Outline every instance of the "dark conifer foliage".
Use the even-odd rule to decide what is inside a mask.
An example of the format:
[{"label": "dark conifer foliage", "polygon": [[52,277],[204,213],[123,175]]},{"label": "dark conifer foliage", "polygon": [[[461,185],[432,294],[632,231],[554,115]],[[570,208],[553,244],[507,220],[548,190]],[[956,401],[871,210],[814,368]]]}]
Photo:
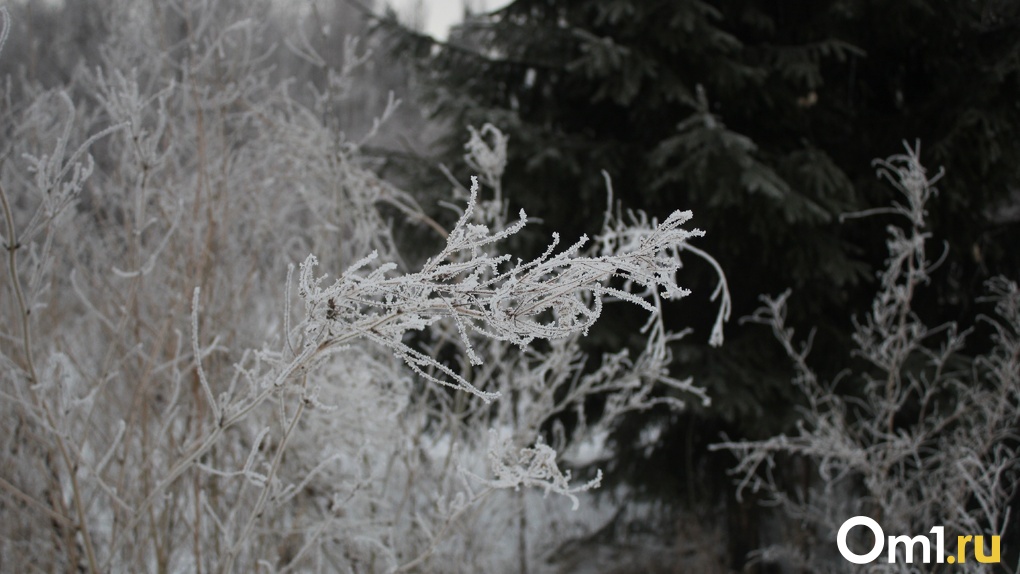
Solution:
[{"label": "dark conifer foliage", "polygon": [[881,251],[858,253],[846,240],[859,244],[860,230],[838,221],[839,215],[883,203],[872,177],[871,157],[898,148],[903,139],[921,138],[933,161],[959,176],[946,190],[947,201],[937,207],[951,213],[962,264],[979,248],[983,265],[998,257],[990,237],[979,233],[1017,175],[1017,147],[1009,133],[1020,117],[1015,104],[1017,54],[1016,25],[1001,10],[969,1],[901,3],[891,8],[860,1],[800,3],[751,1],[697,2],[519,0],[497,12],[471,17],[444,45],[420,34],[395,33],[397,50],[415,56],[432,113],[455,123],[446,160],[458,158],[460,127],[491,122],[506,130],[517,144],[510,164],[530,175],[509,193],[524,205],[548,207],[581,231],[602,213],[605,193],[601,178],[591,167],[608,170],[627,204],[651,207],[678,205],[692,208],[732,266],[759,271],[734,275],[738,294],[752,305],[758,293],[786,285],[809,290],[814,307],[847,303],[843,291],[880,263]]},{"label": "dark conifer foliage", "polygon": [[[505,194],[530,211],[541,212],[562,232],[577,235],[596,226],[604,209],[605,189],[597,170],[607,170],[624,205],[658,211],[675,208],[693,209],[697,226],[709,231],[705,244],[728,272],[736,316],[749,314],[760,295],[793,288],[798,303],[790,308],[790,323],[817,327],[814,357],[833,374],[843,366],[849,310],[867,308],[871,285],[886,256],[882,218],[845,219],[840,216],[888,204],[888,190],[875,180],[872,158],[902,149],[901,141],[920,139],[926,163],[954,174],[942,183],[940,199],[929,206],[931,224],[947,242],[945,260],[920,308],[937,317],[967,321],[984,279],[1001,272],[1015,277],[1019,262],[1010,245],[1020,238],[1015,213],[1020,157],[1015,131],[1020,124],[1020,23],[1009,3],[954,0],[882,3],[865,0],[802,2],[747,0],[704,2],[693,0],[518,0],[495,12],[472,16],[444,42],[400,29],[391,18],[377,22],[396,52],[413,61],[429,111],[454,126],[442,160],[460,168],[460,138],[466,126],[492,122],[511,136],[510,172],[517,175]],[[756,437],[788,426],[795,418],[781,361],[742,326],[732,325],[724,349],[708,351],[701,337],[687,339],[682,369],[713,390],[713,408],[690,416],[716,421],[704,427]],[[684,451],[718,438],[689,430],[700,427],[674,419],[662,442],[672,451],[654,459],[678,460]],[[709,317],[694,302],[681,311],[706,331]],[[619,330],[592,336],[593,345],[620,346]],[[621,467],[648,477],[648,461],[619,459]],[[637,440],[646,419],[620,431],[619,441]],[[673,465],[668,470],[683,475],[699,464]],[[707,270],[699,292],[711,293]]]}]

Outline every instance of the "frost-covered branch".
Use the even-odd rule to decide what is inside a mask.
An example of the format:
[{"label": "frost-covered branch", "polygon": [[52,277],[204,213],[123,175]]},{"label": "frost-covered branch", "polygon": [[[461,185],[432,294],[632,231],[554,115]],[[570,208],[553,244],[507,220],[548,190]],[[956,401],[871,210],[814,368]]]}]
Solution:
[{"label": "frost-covered branch", "polygon": [[[906,227],[889,226],[887,267],[879,274],[880,286],[868,314],[854,322],[854,354],[868,366],[855,372],[846,372],[831,383],[822,383],[807,362],[810,342],[800,345],[785,320],[789,291],[777,298],[763,297],[764,304],[749,320],[769,326],[795,366],[795,383],[807,402],[795,432],[759,441],[732,441],[714,445],[737,455],[738,494],[747,489],[761,492],[812,535],[831,541],[845,519],[864,514],[880,522],[887,532],[921,533],[938,524],[949,532],[1000,535],[1005,531],[1010,504],[1020,483],[1020,447],[1015,430],[1020,422],[1020,355],[1018,347],[1020,291],[1015,282],[1001,277],[988,282],[989,300],[995,303],[996,317],[984,319],[992,328],[990,351],[974,358],[963,354],[965,338],[971,333],[951,324],[929,328],[912,309],[915,292],[927,283],[935,265],[926,257],[925,203],[935,196],[934,184],[942,174],[929,178],[919,159],[919,147],[907,148],[906,153],[877,162],[880,177],[887,180],[907,199],[882,212],[899,215],[907,221]],[[759,559],[800,563],[813,570],[855,571],[848,562],[835,560],[821,548],[804,549],[781,544],[762,550]],[[812,469],[810,483],[798,493],[781,488],[777,475],[797,461]],[[913,572],[907,563],[876,564],[876,571]],[[954,565],[959,571],[984,572],[985,566],[972,560]],[[948,557],[957,555],[955,535],[945,549]]]},{"label": "frost-covered branch", "polygon": [[[467,333],[477,333],[494,340],[506,341],[523,348],[536,339],[552,340],[587,331],[602,313],[603,297],[612,296],[635,304],[654,314],[659,311],[653,304],[628,289],[635,284],[666,299],[680,299],[690,292],[674,283],[679,264],[677,255],[689,239],[704,233],[680,227],[692,217],[690,212],[674,212],[665,221],[643,232],[639,225],[602,242],[613,246],[608,254],[589,256],[582,253],[586,237],[557,253],[558,235],[542,255],[531,261],[511,261],[508,255],[491,256],[486,248],[522,230],[527,220],[522,210],[518,221],[504,229],[491,231],[487,226],[471,222],[480,186],[474,178],[466,210],[448,236],[445,248],[425,263],[421,271],[397,275],[395,263],[387,263],[368,269],[378,256],[374,253],[349,268],[330,286],[321,288],[324,278],[313,276],[317,259],[310,255],[302,265],[298,288],[310,320],[305,327],[306,343],[324,349],[348,342],[354,333],[390,348],[414,370],[434,382],[450,385],[472,393],[488,401],[499,395],[481,391],[454,371],[402,342],[405,332],[424,329],[443,318],[455,322],[472,364],[482,364],[482,359],[475,353]],[[439,378],[421,369],[431,365],[447,378]],[[625,288],[609,286],[609,279],[623,279]]]}]

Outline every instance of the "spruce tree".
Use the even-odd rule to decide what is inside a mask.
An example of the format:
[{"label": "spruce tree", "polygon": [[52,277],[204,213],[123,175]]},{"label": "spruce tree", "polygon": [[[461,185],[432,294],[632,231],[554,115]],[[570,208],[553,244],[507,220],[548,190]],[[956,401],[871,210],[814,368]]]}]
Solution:
[{"label": "spruce tree", "polygon": [[[761,294],[793,289],[799,306],[790,309],[790,324],[817,328],[815,358],[843,356],[850,309],[862,309],[885,254],[882,218],[844,219],[840,216],[887,204],[886,191],[875,179],[871,159],[902,149],[901,140],[920,139],[926,163],[952,172],[929,216],[948,242],[945,262],[929,301],[919,302],[939,317],[964,320],[984,278],[1020,267],[1009,241],[1020,238],[1008,201],[1016,202],[1020,151],[1013,131],[1019,124],[1020,19],[1008,3],[965,0],[907,1],[890,4],[864,0],[827,0],[809,3],[755,0],[517,0],[495,12],[470,16],[445,42],[401,29],[392,17],[377,24],[396,52],[413,62],[427,111],[451,125],[449,143],[438,156],[463,178],[460,143],[465,127],[492,123],[511,136],[509,172],[516,174],[504,194],[531,212],[543,212],[551,226],[571,238],[595,228],[605,208],[605,169],[622,204],[664,214],[673,208],[693,209],[697,226],[709,232],[703,244],[727,270],[736,317],[751,313]],[[642,485],[663,494],[684,483],[688,500],[702,499],[709,477],[720,471],[719,461],[704,457],[703,447],[724,431],[733,436],[765,436],[796,419],[781,358],[767,354],[761,332],[731,323],[725,347],[716,351],[704,345],[711,318],[709,270],[699,288],[705,305],[693,299],[675,312],[703,327],[685,341],[678,370],[708,386],[715,402],[709,410],[692,409],[685,419],[670,418],[657,452],[618,458],[620,476],[642,476]],[[622,316],[612,332],[592,334],[592,347],[626,345],[625,327],[641,322]],[[616,436],[622,454],[650,419],[644,416]],[[834,359],[825,365],[834,373],[844,364]]]}]

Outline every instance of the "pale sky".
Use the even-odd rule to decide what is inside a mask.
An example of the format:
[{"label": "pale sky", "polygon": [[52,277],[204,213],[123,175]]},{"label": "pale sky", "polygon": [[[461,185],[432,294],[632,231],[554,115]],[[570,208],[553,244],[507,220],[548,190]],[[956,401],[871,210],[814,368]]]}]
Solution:
[{"label": "pale sky", "polygon": [[[433,36],[440,38],[445,38],[449,27],[458,22],[462,16],[464,0],[388,0],[388,2],[396,8],[399,13],[406,15],[413,13],[415,6],[421,2],[425,10],[426,22],[426,32]],[[511,0],[467,0],[468,4],[477,12],[494,9],[508,4]]]}]

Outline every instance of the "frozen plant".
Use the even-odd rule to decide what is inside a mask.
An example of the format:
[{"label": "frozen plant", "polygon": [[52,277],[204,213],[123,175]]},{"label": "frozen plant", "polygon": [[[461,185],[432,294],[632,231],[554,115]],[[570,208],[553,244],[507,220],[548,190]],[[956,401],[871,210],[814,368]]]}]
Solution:
[{"label": "frozen plant", "polygon": [[[483,362],[471,345],[468,331],[524,348],[536,339],[557,339],[587,331],[601,313],[603,297],[612,296],[637,304],[653,314],[659,310],[639,295],[607,284],[610,278],[619,278],[669,299],[678,299],[690,293],[674,283],[679,261],[667,255],[670,249],[681,249],[689,238],[703,234],[699,230],[689,231],[680,227],[692,217],[690,212],[675,212],[644,237],[616,253],[589,257],[580,253],[587,237],[557,253],[558,235],[543,254],[534,260],[512,262],[509,255],[490,256],[485,248],[523,229],[527,217],[521,210],[519,222],[493,233],[486,225],[469,223],[477,200],[478,183],[474,178],[467,209],[448,236],[444,250],[427,261],[419,272],[388,276],[398,266],[391,262],[367,269],[378,256],[374,252],[348,269],[329,288],[320,288],[323,277],[314,278],[315,256],[309,256],[302,265],[298,290],[305,303],[308,318],[304,345],[321,354],[362,336],[394,351],[417,373],[434,382],[468,391],[487,401],[500,395],[481,391],[464,378],[426,354],[416,351],[401,340],[409,330],[423,330],[445,317],[454,322],[465,344],[464,349],[474,366]],[[428,365],[443,373],[446,379],[421,370]]]},{"label": "frozen plant", "polygon": [[[602,517],[587,518],[580,524],[576,514],[553,518],[558,510],[554,500],[539,512],[521,488],[533,484],[543,491],[570,495],[575,507],[586,490],[597,483],[600,475],[572,486],[569,472],[558,469],[563,461],[585,464],[614,455],[603,447],[592,449],[627,413],[654,408],[682,409],[689,398],[708,404],[705,390],[669,374],[673,359],[669,344],[687,333],[670,333],[663,324],[661,312],[664,299],[670,293],[651,281],[636,279],[640,268],[623,266],[622,272],[610,273],[606,266],[639,253],[652,277],[671,277],[681,265],[681,255],[689,252],[715,262],[687,242],[687,232],[674,227],[685,214],[678,213],[662,224],[640,212],[621,213],[612,203],[612,188],[607,176],[608,206],[601,231],[586,245],[577,244],[555,257],[551,248],[540,259],[561,286],[564,275],[556,275],[565,264],[586,266],[577,277],[590,277],[601,283],[586,292],[571,290],[571,301],[553,306],[543,317],[552,322],[563,316],[561,309],[598,309],[600,295],[607,301],[634,302],[648,311],[648,321],[641,331],[644,347],[607,353],[594,362],[581,348],[587,325],[576,320],[572,330],[539,325],[538,343],[521,347],[520,337],[450,321],[437,321],[429,331],[428,355],[454,357],[460,373],[467,373],[478,390],[502,395],[492,408],[466,401],[462,395],[437,394],[435,398],[449,414],[439,427],[467,452],[488,451],[489,469],[476,458],[460,457],[457,462],[472,479],[466,487],[494,496],[493,487],[514,487],[517,500],[487,501],[485,513],[466,518],[471,533],[488,532],[498,538],[504,523],[491,521],[493,503],[502,509],[509,505],[517,525],[518,570],[529,571],[536,559],[549,560],[563,544],[598,529],[615,512],[602,508]],[[500,184],[507,138],[490,124],[473,131],[466,147],[465,161],[483,173],[484,188],[471,213],[465,214],[477,227],[497,236],[520,224],[509,217]],[[448,254],[457,265],[498,259],[498,245],[487,243],[474,250]],[[711,340],[721,342],[721,327],[730,306],[724,278],[720,272],[718,321]],[[666,229],[678,230],[677,241],[661,241],[656,237]],[[479,197],[479,189],[460,188],[464,198]],[[618,508],[627,504],[625,497],[601,505]],[[445,375],[436,365],[425,368],[431,376]],[[589,412],[591,399],[599,399],[597,416]],[[487,444],[478,429],[491,428]],[[568,252],[576,252],[578,257],[564,258]],[[563,419],[573,420],[568,431]],[[649,248],[661,244],[657,254]]]},{"label": "frozen plant", "polygon": [[[877,163],[879,175],[901,194],[891,208],[867,212],[892,214],[905,220],[904,227],[889,225],[887,267],[879,274],[880,288],[867,315],[854,321],[854,354],[865,365],[828,383],[819,379],[807,361],[811,342],[799,343],[785,321],[788,292],[776,297],[763,297],[763,305],[747,320],[769,326],[794,364],[794,383],[806,400],[795,433],[758,441],[726,442],[714,446],[737,455],[738,494],[748,489],[759,491],[801,528],[758,554],[761,561],[783,562],[815,572],[857,572],[859,568],[836,553],[836,535],[843,521],[861,514],[876,520],[888,535],[927,535],[934,525],[946,528],[945,558],[958,556],[957,535],[983,535],[988,557],[991,536],[1002,536],[1003,558],[1010,542],[1004,537],[1020,475],[1020,444],[1015,433],[1020,419],[1020,290],[1015,282],[1001,277],[988,282],[989,302],[994,303],[996,316],[977,318],[992,329],[990,350],[978,356],[964,355],[965,332],[952,323],[929,328],[911,308],[916,292],[928,282],[935,264],[928,259],[925,204],[937,194],[934,185],[942,174],[930,177],[920,162],[920,145]],[[1005,562],[994,566],[975,562],[971,548],[966,562],[949,565],[932,557],[924,572],[1014,572]],[[874,572],[919,572],[917,548],[913,564],[907,563],[901,546],[896,560],[889,564],[885,552],[868,567]],[[781,468],[799,464],[812,472],[803,488],[782,488],[774,476]],[[871,548],[866,534],[858,548]]]}]

